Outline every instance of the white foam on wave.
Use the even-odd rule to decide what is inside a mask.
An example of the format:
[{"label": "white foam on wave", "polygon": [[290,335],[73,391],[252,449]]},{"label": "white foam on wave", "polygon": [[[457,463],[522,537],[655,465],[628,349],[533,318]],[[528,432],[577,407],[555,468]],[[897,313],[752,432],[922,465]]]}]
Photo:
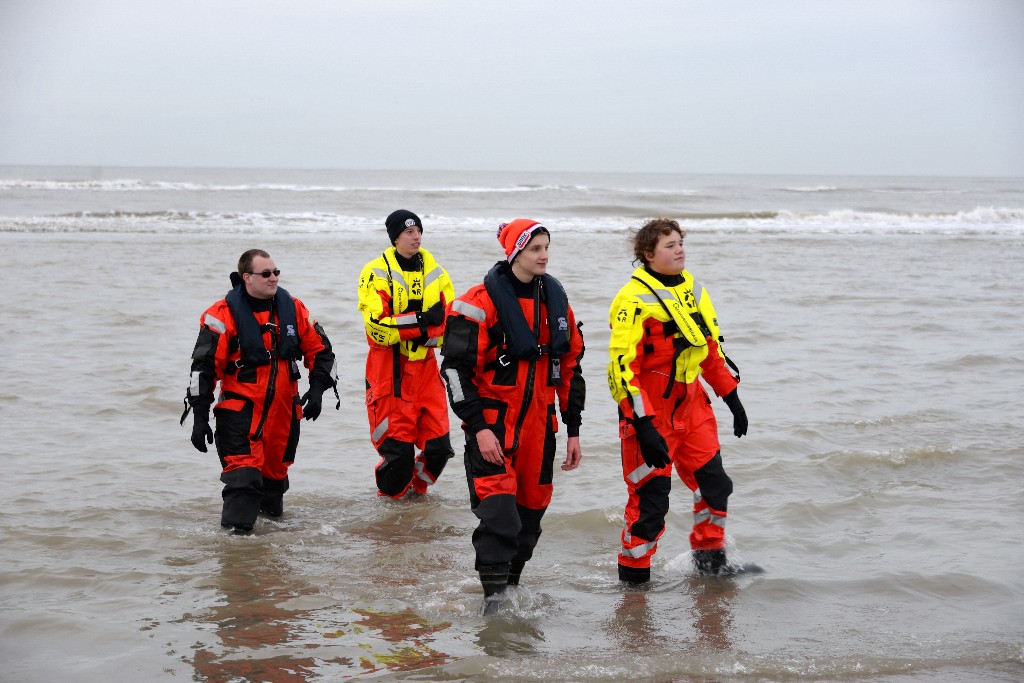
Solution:
[{"label": "white foam on wave", "polygon": [[782,191],[807,193],[824,192],[832,192],[840,190],[837,186],[820,185],[818,186],[793,186],[780,188]]},{"label": "white foam on wave", "polygon": [[[380,230],[380,217],[349,215],[318,211],[285,213],[263,211],[239,212],[162,211],[148,212],[109,211],[37,216],[0,216],[0,232],[39,232],[182,233],[199,232],[287,234],[292,233],[374,233]],[[924,214],[906,214],[837,210],[819,214],[779,213],[679,216],[685,228],[717,232],[781,232],[797,234],[997,234],[1024,235],[1024,208],[978,207],[970,211]],[[610,216],[541,217],[552,229],[600,234],[619,232],[638,227],[646,218]],[[492,232],[507,216],[454,217],[435,214],[423,214],[423,220],[438,234],[458,232]]]},{"label": "white foam on wave", "polygon": [[494,186],[474,185],[430,186],[415,188],[404,186],[377,186],[270,183],[215,184],[169,181],[146,181],[128,178],[105,180],[50,180],[0,179],[0,190],[90,191],[111,192],[143,192],[166,191],[213,192],[244,192],[259,191],[307,193],[314,192],[332,192],[407,193],[411,192],[432,193],[524,193],[549,191],[586,193],[591,191],[589,187],[578,185],[539,184],[525,184]]}]

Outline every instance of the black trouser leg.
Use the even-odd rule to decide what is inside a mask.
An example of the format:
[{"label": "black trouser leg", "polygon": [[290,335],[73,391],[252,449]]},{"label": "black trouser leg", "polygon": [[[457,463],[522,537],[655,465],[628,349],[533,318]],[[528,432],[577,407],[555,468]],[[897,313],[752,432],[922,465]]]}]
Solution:
[{"label": "black trouser leg", "polygon": [[263,496],[260,504],[259,511],[272,517],[280,517],[283,513],[283,495],[289,488],[289,481],[287,475],[284,479],[278,480],[265,477],[263,479],[262,492]]},{"label": "black trouser leg", "polygon": [[432,439],[426,441],[423,451],[423,455],[425,463],[425,468],[434,481],[437,480],[447,464],[448,460],[452,458],[454,454],[449,435],[445,435]]},{"label": "black trouser leg", "polygon": [[221,525],[239,527],[244,530],[251,530],[258,516],[259,508],[263,495],[262,490],[263,480],[259,469],[252,467],[243,467],[221,474],[221,481],[225,484],[222,493],[223,503]]},{"label": "black trouser leg", "polygon": [[383,461],[377,467],[375,473],[377,486],[381,493],[392,497],[400,495],[409,485],[413,477],[415,462],[415,448],[413,443],[403,442],[387,437],[377,450]]},{"label": "black trouser leg", "polygon": [[733,490],[733,484],[731,478],[726,474],[720,453],[717,454],[694,473],[701,496],[712,509],[723,512],[727,511],[728,499]]},{"label": "black trouser leg", "polygon": [[517,510],[521,523],[521,529],[517,537],[517,551],[510,563],[508,583],[512,585],[518,585],[524,566],[532,557],[542,531],[540,523],[547,509],[536,510],[517,505]]},{"label": "black trouser leg", "polygon": [[472,509],[481,522],[473,532],[473,544],[476,551],[475,569],[479,572],[486,596],[501,591],[508,582],[510,563],[518,551],[517,539],[521,529],[521,524],[513,495],[507,494],[496,494],[483,499]]}]

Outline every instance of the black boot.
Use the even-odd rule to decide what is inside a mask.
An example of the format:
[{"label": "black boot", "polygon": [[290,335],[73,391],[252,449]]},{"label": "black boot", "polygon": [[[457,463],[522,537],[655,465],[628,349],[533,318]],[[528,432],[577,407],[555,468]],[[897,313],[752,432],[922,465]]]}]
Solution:
[{"label": "black boot", "polygon": [[504,594],[508,586],[509,570],[507,565],[480,566],[479,573],[484,592],[484,599],[480,608],[480,615],[485,616],[494,614],[500,607],[504,599]]},{"label": "black boot", "polygon": [[618,572],[619,580],[632,584],[641,584],[650,581],[650,567],[640,568],[636,568],[618,564]]},{"label": "black boot", "polygon": [[694,550],[692,554],[695,567],[700,574],[707,575],[719,575],[727,565],[726,553],[724,549],[717,549],[713,550]]},{"label": "black boot", "polygon": [[489,597],[496,594],[504,592],[508,584],[509,574],[509,570],[508,565],[494,565],[492,566],[483,566],[478,570],[485,597]]},{"label": "black boot", "polygon": [[260,503],[259,510],[262,513],[274,518],[282,517],[283,513],[283,496],[289,487],[289,481],[287,477],[281,480],[277,480],[264,477],[261,491],[263,496]]}]

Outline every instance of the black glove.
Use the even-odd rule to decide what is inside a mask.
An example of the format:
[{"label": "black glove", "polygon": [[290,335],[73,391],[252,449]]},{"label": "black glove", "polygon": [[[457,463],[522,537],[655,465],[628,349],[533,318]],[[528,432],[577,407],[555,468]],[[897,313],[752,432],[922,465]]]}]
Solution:
[{"label": "black glove", "polygon": [[734,390],[722,398],[733,414],[733,429],[735,437],[740,438],[747,433],[748,425],[748,419],[743,406],[738,396],[738,390]]},{"label": "black glove", "polygon": [[441,302],[437,302],[427,310],[422,312],[417,313],[417,320],[419,324],[429,327],[433,327],[441,324],[445,318],[445,308]]},{"label": "black glove", "polygon": [[209,423],[209,408],[203,409],[194,407],[193,411],[194,417],[194,422],[191,437],[191,442],[198,451],[205,453],[208,451],[207,444],[212,444],[214,440],[214,435]]},{"label": "black glove", "polygon": [[642,457],[645,463],[652,468],[661,468],[670,464],[670,460],[666,441],[656,428],[650,415],[635,420],[634,426]]},{"label": "black glove", "polygon": [[317,383],[311,383],[309,390],[301,397],[301,404],[303,408],[303,415],[305,420],[315,420],[320,416],[322,409],[322,394],[326,390]]}]

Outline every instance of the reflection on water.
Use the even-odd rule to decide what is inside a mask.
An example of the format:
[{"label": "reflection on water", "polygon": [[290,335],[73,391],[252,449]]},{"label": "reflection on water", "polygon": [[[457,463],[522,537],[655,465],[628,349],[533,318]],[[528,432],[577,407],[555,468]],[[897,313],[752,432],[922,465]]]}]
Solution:
[{"label": "reflection on water", "polygon": [[393,611],[363,607],[344,608],[302,579],[287,556],[287,548],[268,543],[265,537],[236,538],[227,536],[212,549],[220,566],[211,584],[220,596],[213,608],[191,617],[210,625],[217,639],[197,644],[192,663],[197,681],[255,681],[292,682],[322,680],[325,675],[347,677],[384,671],[410,671],[447,663],[452,657],[431,647],[438,634],[452,625],[446,622],[434,623],[406,607]]},{"label": "reflection on water", "polygon": [[727,651],[732,645],[729,635],[733,621],[731,607],[732,598],[737,595],[739,588],[733,579],[722,577],[704,577],[692,576],[685,579],[684,586],[693,600],[690,613],[698,644],[716,651]]},{"label": "reflection on water", "polygon": [[663,637],[652,615],[648,601],[648,591],[641,588],[628,588],[619,599],[614,614],[614,619],[605,623],[605,628],[614,639],[623,652],[644,654],[662,649],[657,645]]},{"label": "reflection on water", "polygon": [[[214,581],[222,600],[202,617],[216,628],[214,632],[220,641],[219,645],[208,643],[196,651],[193,664],[197,675],[208,681],[225,681],[234,680],[295,682],[308,680],[318,665],[311,653],[296,653],[306,633],[300,633],[299,624],[309,619],[310,610],[288,608],[288,603],[298,597],[316,592],[288,573],[289,566],[273,546],[250,539],[226,539],[215,550],[221,568]],[[340,664],[351,664],[351,659],[339,658],[334,661]]]},{"label": "reflection on water", "polygon": [[488,655],[495,657],[503,657],[536,653],[538,646],[544,642],[544,634],[532,620],[513,617],[506,618],[498,617],[490,617],[479,631],[475,643]]},{"label": "reflection on water", "polygon": [[552,612],[553,606],[550,596],[543,593],[537,593],[524,586],[510,586],[500,597],[493,610],[483,617],[483,626],[477,633],[475,644],[489,656],[502,657],[536,653],[545,644],[545,634],[537,624]]},{"label": "reflection on water", "polygon": [[447,654],[434,650],[428,643],[437,633],[449,627],[450,623],[427,624],[421,616],[409,609],[391,613],[358,609],[354,612],[364,617],[350,634],[342,631],[324,636],[328,638],[344,638],[355,633],[373,633],[394,646],[382,652],[368,652],[359,658],[359,667],[365,672],[376,672],[387,669],[393,671],[408,671],[445,663],[450,659]]},{"label": "reflection on water", "polygon": [[740,590],[735,581],[729,578],[688,576],[678,589],[654,590],[651,586],[626,588],[616,604],[614,617],[603,624],[605,630],[624,652],[641,655],[664,653],[667,639],[678,638],[679,627],[671,616],[680,598],[690,600],[685,609],[693,629],[695,650],[727,651],[733,646],[729,635],[733,620],[731,602]]}]

